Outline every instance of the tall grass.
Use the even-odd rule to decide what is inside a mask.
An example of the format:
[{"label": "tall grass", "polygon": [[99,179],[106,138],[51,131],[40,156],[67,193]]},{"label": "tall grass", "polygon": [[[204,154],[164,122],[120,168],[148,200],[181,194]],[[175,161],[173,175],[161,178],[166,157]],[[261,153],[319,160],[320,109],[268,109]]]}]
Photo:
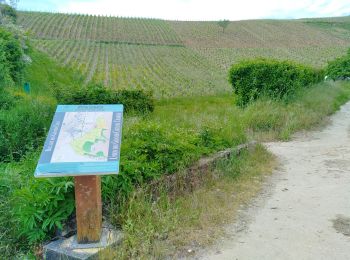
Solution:
[{"label": "tall grass", "polygon": [[333,83],[329,82],[316,85],[309,89],[300,91],[295,99],[286,104],[281,102],[265,99],[261,99],[250,105],[245,109],[241,111],[242,119],[244,125],[251,138],[263,141],[278,139],[279,140],[289,140],[295,131],[307,130],[318,125],[324,121],[325,117],[338,110],[340,106],[350,99],[350,83],[339,82]]},{"label": "tall grass", "polygon": [[239,157],[219,161],[209,174],[205,176],[205,185],[192,193],[183,195],[174,199],[169,198],[165,191],[155,200],[145,189],[138,189],[125,203],[118,217],[123,220],[122,228],[124,233],[124,237],[121,246],[102,252],[100,256],[103,259],[152,259],[173,258],[187,256],[188,252],[211,243],[219,236],[223,234],[222,223],[231,223],[235,211],[259,191],[262,180],[270,173],[275,164],[272,156],[262,146],[258,146],[251,151],[243,151]]}]

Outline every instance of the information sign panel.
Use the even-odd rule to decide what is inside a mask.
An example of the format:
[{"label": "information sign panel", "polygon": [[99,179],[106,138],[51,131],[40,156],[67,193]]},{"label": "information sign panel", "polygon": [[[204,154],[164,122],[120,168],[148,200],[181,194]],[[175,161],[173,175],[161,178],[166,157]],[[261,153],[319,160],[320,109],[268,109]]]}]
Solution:
[{"label": "information sign panel", "polygon": [[117,174],[119,171],[120,149],[123,114],[123,105],[58,105],[39,161],[35,173],[35,177],[54,177],[71,176],[98,175]]}]

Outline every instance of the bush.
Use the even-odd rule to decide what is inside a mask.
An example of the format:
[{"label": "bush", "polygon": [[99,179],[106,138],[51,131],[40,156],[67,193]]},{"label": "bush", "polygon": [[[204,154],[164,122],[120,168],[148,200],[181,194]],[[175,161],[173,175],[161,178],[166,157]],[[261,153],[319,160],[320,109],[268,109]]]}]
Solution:
[{"label": "bush", "polygon": [[232,84],[234,91],[237,95],[239,105],[244,105],[262,96],[266,96],[275,99],[283,99],[290,98],[299,89],[321,81],[323,78],[323,72],[315,70],[313,68],[287,61],[279,61],[271,59],[266,59],[260,58],[253,60],[246,60],[232,66],[229,72],[229,82]]},{"label": "bush", "polygon": [[350,78],[350,50],[349,48],[347,55],[344,56],[336,59],[332,61],[328,62],[328,65],[326,71],[327,76],[334,80],[349,78]]},{"label": "bush", "polygon": [[127,195],[134,187],[158,178],[165,174],[171,174],[181,169],[186,167],[204,154],[208,154],[229,146],[228,142],[220,134],[220,129],[204,128],[197,132],[186,130],[168,125],[160,125],[156,123],[150,123],[143,121],[125,130],[124,132],[121,157],[121,165],[120,174],[116,176],[108,176],[104,177],[103,194],[107,200],[113,200],[118,197]]},{"label": "bush", "polygon": [[167,128],[165,128],[153,123],[142,122],[131,127],[123,137],[123,141],[121,157],[121,174],[117,176],[111,176],[105,177],[104,196],[109,199],[114,198],[116,193],[122,195],[126,195],[132,190],[134,186],[157,178],[164,174],[171,173],[188,164],[193,159],[193,155],[198,153],[194,142],[188,142],[188,139],[195,139],[189,133],[180,130],[176,131],[171,131]]},{"label": "bush", "polygon": [[10,18],[13,23],[16,23],[17,18],[17,14],[15,9],[9,5],[5,4],[0,4],[0,12],[2,16]]},{"label": "bush", "polygon": [[42,146],[44,138],[50,125],[52,116],[54,112],[54,106],[51,104],[41,102],[34,100],[23,100],[4,112],[0,113],[0,161],[4,161],[19,160],[28,150],[32,150]]},{"label": "bush", "polygon": [[14,83],[10,75],[9,67],[8,62],[6,58],[5,44],[4,40],[0,39],[0,91],[3,92],[3,90],[2,90],[4,87],[13,85]]},{"label": "bush", "polygon": [[21,247],[28,248],[29,245],[47,238],[47,235],[52,235],[57,228],[62,228],[63,224],[74,211],[74,184],[71,178],[59,178],[37,179],[32,176],[35,169],[40,152],[29,153],[20,163],[9,163],[4,167],[3,172],[0,176],[0,186],[3,187],[2,194],[2,204],[0,204],[0,212],[5,215],[6,219],[0,216],[2,225],[6,223],[7,227],[2,227],[9,232],[6,238],[17,245],[21,243]]},{"label": "bush", "polygon": [[14,192],[13,197],[18,201],[13,202],[12,210],[18,226],[18,235],[27,239],[30,245],[47,237],[47,235],[52,234],[57,228],[62,229],[63,224],[74,211],[75,207],[74,196],[74,184],[72,180],[67,180],[64,178],[57,178],[37,179],[31,178],[27,184]]},{"label": "bush", "polygon": [[[23,51],[19,40],[14,37],[12,33],[0,28],[0,68],[6,68],[6,72],[11,80],[16,83],[21,83],[23,76],[23,71],[25,65],[23,59]],[[0,71],[0,80],[3,80],[4,76],[3,77],[4,71]]]},{"label": "bush", "polygon": [[3,110],[7,110],[14,106],[16,100],[14,96],[10,93],[9,92],[7,88],[0,88],[0,111]]},{"label": "bush", "polygon": [[53,86],[53,90],[57,99],[59,103],[72,104],[115,104],[119,103],[124,105],[125,112],[133,112],[145,114],[154,110],[154,100],[151,92],[145,92],[141,90],[116,90],[106,87],[102,85],[98,84],[89,85],[85,87],[60,87],[55,84]]}]

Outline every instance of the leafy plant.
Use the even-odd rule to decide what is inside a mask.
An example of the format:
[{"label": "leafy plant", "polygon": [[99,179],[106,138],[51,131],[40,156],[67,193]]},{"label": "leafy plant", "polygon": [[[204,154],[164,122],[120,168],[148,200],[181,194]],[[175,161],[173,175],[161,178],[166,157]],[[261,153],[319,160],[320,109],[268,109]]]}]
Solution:
[{"label": "leafy plant", "polygon": [[281,61],[270,59],[259,58],[254,60],[246,60],[233,65],[232,66],[229,72],[229,81],[232,85],[234,90],[238,97],[238,104],[245,105],[254,100],[262,96],[266,96],[275,99],[284,99],[289,98],[296,93],[297,90],[318,82],[322,80],[323,76],[323,72],[306,66],[289,61]]},{"label": "leafy plant", "polygon": [[63,224],[74,211],[74,184],[71,178],[61,178],[35,179],[33,175],[40,152],[28,153],[20,162],[0,165],[2,172],[0,179],[1,196],[2,202],[0,206],[1,215],[5,215],[6,219],[0,217],[1,225],[7,225],[7,229],[9,233],[6,238],[12,241],[8,243],[15,243],[25,248],[47,238],[48,235],[52,235],[57,228],[62,228]]},{"label": "leafy plant", "polygon": [[7,110],[12,107],[15,103],[16,99],[8,90],[8,88],[0,88],[0,111],[3,110]]},{"label": "leafy plant", "polygon": [[330,78],[334,80],[341,79],[350,78],[350,50],[349,48],[347,55],[338,58],[329,62],[326,70],[326,75],[330,77]]},{"label": "leafy plant", "polygon": [[165,174],[171,174],[183,168],[188,166],[202,155],[228,146],[229,141],[220,136],[218,129],[210,128],[205,128],[198,132],[189,131],[184,129],[172,127],[168,125],[160,125],[155,123],[141,122],[127,129],[127,133],[123,137],[123,141],[121,157],[121,173],[117,176],[108,176],[104,177],[104,195],[106,199],[117,198],[116,194],[123,196],[128,194],[132,191],[134,187],[148,182],[158,178]]},{"label": "leafy plant", "polygon": [[13,79],[11,78],[8,61],[7,62],[6,54],[5,41],[1,39],[0,40],[0,91],[2,92],[4,91],[3,88],[10,86],[14,84]]},{"label": "leafy plant", "polygon": [[13,212],[16,219],[19,230],[19,235],[24,237],[32,244],[47,237],[48,234],[52,234],[57,228],[62,229],[62,225],[73,212],[75,208],[74,199],[74,184],[71,180],[67,180],[60,178],[55,179],[51,178],[45,179],[35,179],[31,178],[27,184],[14,192],[13,196],[17,199],[13,206]]},{"label": "leafy plant", "polygon": [[23,52],[20,41],[14,37],[12,33],[0,27],[0,65],[7,67],[9,75],[13,82],[20,83],[22,79],[23,75],[23,70],[25,65],[23,59]]},{"label": "leafy plant", "polygon": [[188,138],[192,137],[185,131],[178,129],[175,131],[168,131],[167,128],[151,123],[144,122],[135,125],[130,129],[128,129],[128,134],[123,136],[123,144],[121,156],[121,174],[115,177],[109,176],[105,178],[105,190],[104,195],[112,199],[111,194],[127,194],[132,191],[134,186],[158,178],[164,174],[169,174],[188,164],[194,156],[197,157],[199,152],[196,149],[195,145],[188,142]]},{"label": "leafy plant", "polygon": [[53,86],[56,97],[60,103],[71,104],[115,104],[119,103],[124,105],[125,112],[133,112],[144,114],[154,111],[154,101],[151,92],[147,92],[140,90],[114,90],[106,87],[100,84],[91,84],[85,87],[76,87],[68,86],[71,88],[63,87]]},{"label": "leafy plant", "polygon": [[15,23],[17,20],[17,13],[15,9],[11,6],[7,4],[2,4],[1,2],[0,7],[0,24],[1,22],[1,16],[10,18],[13,23]]},{"label": "leafy plant", "polygon": [[47,103],[33,99],[25,99],[18,103],[14,106],[4,112],[0,113],[0,161],[20,160],[25,153],[30,150],[35,150],[43,144],[44,138],[48,130],[54,110],[53,104]]}]

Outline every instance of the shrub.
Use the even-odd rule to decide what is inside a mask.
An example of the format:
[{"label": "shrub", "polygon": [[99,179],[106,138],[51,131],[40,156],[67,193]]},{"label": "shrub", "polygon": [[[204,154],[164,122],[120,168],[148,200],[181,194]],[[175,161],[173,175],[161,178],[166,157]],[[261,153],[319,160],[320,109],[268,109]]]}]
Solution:
[{"label": "shrub", "polygon": [[7,110],[11,108],[15,104],[15,100],[16,100],[14,96],[10,93],[9,92],[7,88],[0,88],[0,111],[3,110]]},{"label": "shrub", "polygon": [[162,125],[142,121],[123,131],[124,132],[121,157],[121,165],[120,174],[116,176],[108,176],[104,177],[103,193],[106,199],[110,200],[122,196],[127,195],[136,186],[158,178],[165,174],[171,174],[187,166],[204,154],[208,154],[214,151],[219,150],[229,145],[227,141],[219,133],[220,129],[215,129],[206,127],[196,132],[174,127],[169,125]]},{"label": "shrub", "polygon": [[253,60],[246,60],[232,66],[229,72],[229,81],[232,85],[234,90],[238,97],[238,105],[245,105],[251,101],[256,99],[262,96],[266,96],[275,99],[285,99],[290,97],[299,89],[320,81],[323,79],[323,72],[315,70],[313,68],[287,61],[279,61],[271,59],[266,59],[260,58]]},{"label": "shrub", "polygon": [[85,87],[60,87],[56,85],[53,86],[53,90],[57,99],[59,103],[72,104],[115,104],[119,103],[124,105],[125,112],[131,112],[131,111],[144,114],[145,113],[152,112],[154,109],[154,100],[151,92],[145,92],[141,90],[125,90],[127,89],[117,90],[111,89],[99,84],[93,84]]},{"label": "shrub", "polygon": [[350,50],[349,48],[347,55],[344,56],[336,59],[332,61],[328,62],[328,65],[326,71],[327,76],[334,80],[343,79],[350,77]]},{"label": "shrub", "polygon": [[17,221],[18,227],[19,228],[18,235],[26,238],[30,244],[46,238],[48,234],[51,234],[58,228],[62,229],[63,224],[74,211],[75,207],[74,196],[74,184],[72,180],[67,180],[64,178],[59,178],[37,179],[31,178],[27,185],[15,191],[13,196],[17,201],[13,205],[13,213]]},{"label": "shrub", "polygon": [[13,85],[14,82],[13,81],[10,75],[9,66],[8,62],[6,58],[5,44],[4,40],[0,39],[0,91],[3,92],[3,90],[2,90],[4,87]]},{"label": "shrub", "polygon": [[[23,75],[24,66],[25,66],[23,59],[23,51],[19,40],[14,37],[12,33],[0,28],[0,67],[7,67],[8,73],[13,82],[20,83],[22,79]],[[1,74],[4,72],[0,72],[0,77],[4,77]]]},{"label": "shrub", "polygon": [[5,4],[0,4],[0,12],[2,16],[10,18],[13,23],[16,23],[17,18],[17,14],[15,9],[9,5]]},{"label": "shrub", "polygon": [[52,234],[58,228],[62,228],[62,225],[74,211],[74,184],[71,178],[59,178],[37,179],[32,176],[35,169],[39,155],[39,152],[29,154],[18,163],[10,163],[6,165],[0,178],[0,186],[4,187],[3,191],[6,195],[2,198],[4,203],[0,205],[0,212],[6,213],[8,219],[2,219],[8,226],[11,232],[11,237],[6,237],[17,244],[22,241],[24,247],[28,247],[28,245],[47,238],[47,235]]},{"label": "shrub", "polygon": [[122,151],[121,156],[121,174],[117,176],[111,176],[105,177],[104,195],[110,198],[114,198],[116,193],[123,195],[127,194],[132,190],[134,186],[157,178],[164,174],[171,173],[188,164],[194,156],[199,152],[194,143],[187,140],[191,139],[194,140],[194,136],[186,132],[179,129],[176,131],[169,131],[169,128],[160,126],[153,123],[142,122],[132,126],[123,137]]},{"label": "shrub", "polygon": [[23,100],[4,112],[0,113],[0,161],[5,161],[18,160],[29,150],[35,149],[39,147],[43,144],[44,138],[50,125],[52,116],[54,111],[54,105],[35,100]]}]

